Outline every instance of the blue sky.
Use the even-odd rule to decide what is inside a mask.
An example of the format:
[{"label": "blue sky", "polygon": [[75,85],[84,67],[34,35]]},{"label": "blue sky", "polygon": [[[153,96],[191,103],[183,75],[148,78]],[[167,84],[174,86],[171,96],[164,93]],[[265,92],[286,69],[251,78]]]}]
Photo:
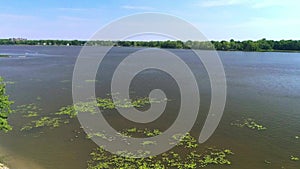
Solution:
[{"label": "blue sky", "polygon": [[296,0],[195,0],[190,0],[186,1],[178,0],[95,0],[80,1],[68,0],[63,1],[49,0],[0,0],[0,38],[21,37],[31,39],[87,39],[103,26],[121,17],[137,13],[148,12],[160,12],[173,15],[181,18],[196,26],[208,39],[215,40],[228,40],[232,38],[239,40],[251,39],[255,40],[263,38],[279,40],[280,39],[300,39],[300,13],[299,11],[300,1]]}]

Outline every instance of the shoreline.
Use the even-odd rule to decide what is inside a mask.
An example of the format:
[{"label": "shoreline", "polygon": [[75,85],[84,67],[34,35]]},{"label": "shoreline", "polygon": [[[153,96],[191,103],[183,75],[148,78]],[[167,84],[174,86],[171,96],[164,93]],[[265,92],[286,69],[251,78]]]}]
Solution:
[{"label": "shoreline", "polygon": [[[211,51],[215,51],[220,52],[218,51],[227,52],[256,52],[263,53],[267,52],[290,53],[300,53],[300,50],[262,50],[256,51],[238,50],[222,50],[204,49],[191,49],[173,48],[162,48],[156,47],[138,46],[106,46],[94,45],[96,46],[90,45],[71,45],[67,46],[69,45],[24,45],[26,44],[14,45],[6,44],[4,45],[0,45],[1,46],[24,46],[24,47],[28,46],[32,46],[43,47],[43,46],[48,47],[87,47],[85,46],[92,47],[114,47],[131,48],[150,48],[167,49],[171,49],[188,50],[196,50]],[[0,53],[0,58],[9,58],[9,55],[1,54]]]},{"label": "shoreline", "polygon": [[42,169],[44,168],[31,159],[27,158],[28,157],[21,156],[12,151],[0,144],[0,156],[5,157],[0,163],[0,169]]},{"label": "shoreline", "polygon": [[1,163],[0,164],[0,169],[9,169],[7,166]]}]

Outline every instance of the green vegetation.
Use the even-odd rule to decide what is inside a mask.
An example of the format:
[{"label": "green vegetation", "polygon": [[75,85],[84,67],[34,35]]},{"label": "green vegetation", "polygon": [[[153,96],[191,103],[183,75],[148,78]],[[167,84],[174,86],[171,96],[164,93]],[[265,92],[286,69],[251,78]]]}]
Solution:
[{"label": "green vegetation", "polygon": [[266,130],[267,128],[261,125],[256,122],[255,121],[254,119],[250,118],[245,118],[247,119],[240,120],[236,120],[236,121],[231,123],[232,126],[242,127],[240,128],[246,127],[253,130]]},{"label": "green vegetation", "polygon": [[8,123],[7,119],[9,114],[13,113],[12,112],[11,108],[11,104],[13,104],[13,102],[9,100],[9,96],[6,93],[6,88],[5,90],[6,84],[1,76],[0,78],[0,130],[2,130],[6,132],[12,129],[12,128]]},{"label": "green vegetation", "polygon": [[[138,108],[143,107],[151,103],[160,103],[168,100],[167,99],[159,100],[152,98],[137,98],[133,100],[123,99],[119,99],[115,102],[109,98],[96,98],[97,102],[90,101],[86,102],[80,102],[73,105],[66,106],[61,108],[56,112],[49,115],[51,116],[40,117],[40,119],[35,119],[35,117],[39,116],[39,113],[43,110],[33,103],[19,106],[13,112],[23,113],[23,117],[30,118],[34,118],[32,121],[24,125],[21,129],[21,131],[30,130],[35,128],[48,127],[54,128],[58,127],[62,124],[66,124],[69,123],[69,119],[75,118],[78,112],[83,113],[89,113],[93,114],[97,112],[95,106],[105,110],[108,109],[110,110],[118,107],[121,108],[130,108],[134,107]],[[157,131],[153,131],[153,133],[150,131],[146,131],[148,136],[156,134]],[[88,136],[89,137],[97,136],[101,136],[101,133],[95,133]]]},{"label": "green vegetation", "polygon": [[54,128],[59,127],[59,124],[63,121],[59,118],[43,117],[39,118],[41,119],[35,120],[33,121],[21,128],[20,131],[26,130],[30,130],[34,128],[49,127]]},{"label": "green vegetation", "polygon": [[97,80],[85,80],[85,82],[90,83],[94,83],[99,81]]},{"label": "green vegetation", "polygon": [[92,46],[113,46],[136,47],[147,47],[168,48],[187,49],[191,49],[189,48],[195,49],[212,50],[212,49],[228,51],[300,51],[300,40],[282,40],[278,41],[270,40],[263,39],[255,41],[250,40],[242,41],[236,41],[232,39],[229,41],[221,40],[223,41],[188,41],[184,42],[180,41],[123,41],[89,41],[67,40],[26,40],[24,39],[20,40],[4,39],[0,39],[0,45],[68,45],[81,46],[85,45]]},{"label": "green vegetation", "polygon": [[7,85],[11,85],[15,84],[15,82],[11,81],[5,81],[4,83]]},{"label": "green vegetation", "polygon": [[[184,146],[186,148],[196,148],[198,145],[197,140],[188,133],[186,134],[177,133],[179,134],[176,134],[172,136],[173,142],[169,143],[171,144],[177,144],[177,147],[178,146]],[[179,141],[181,141],[178,144],[176,143]]]},{"label": "green vegetation", "polygon": [[6,58],[11,56],[7,55],[0,54],[0,58]]},{"label": "green vegetation", "polygon": [[26,104],[18,106],[17,107],[17,108],[12,111],[15,112],[23,114],[23,117],[27,117],[27,118],[31,117],[35,117],[38,116],[39,112],[40,112],[43,110],[34,103],[30,103],[32,104]]},{"label": "green vegetation", "polygon": [[295,161],[299,161],[300,160],[299,157],[291,156],[290,155],[290,160]]},{"label": "green vegetation", "polygon": [[121,132],[123,135],[128,136],[132,136],[134,134],[135,136],[144,137],[153,137],[158,135],[161,134],[161,131],[157,129],[147,129],[149,128],[142,129],[138,129],[134,127],[134,128],[125,129],[122,131]]},{"label": "green vegetation", "polygon": [[[184,136],[180,134],[183,138],[177,146],[178,146],[177,152],[173,151],[170,151],[157,156],[152,156],[144,158],[132,158],[129,156],[137,156],[146,155],[151,152],[144,152],[141,150],[136,151],[136,153],[130,153],[126,151],[120,151],[115,155],[105,151],[102,147],[98,147],[96,150],[91,153],[91,159],[88,163],[88,169],[117,168],[130,168],[134,169],[137,168],[144,169],[157,168],[161,169],[170,168],[175,168],[184,169],[188,168],[193,169],[203,167],[210,165],[229,165],[232,163],[226,158],[230,155],[233,155],[232,151],[228,149],[207,148],[204,152],[198,149],[199,146],[197,142],[193,141],[197,140],[188,133],[186,139],[184,139]],[[122,133],[130,137],[136,134],[149,135],[156,135],[162,132],[157,129],[143,129],[132,128],[128,129],[124,129]],[[154,145],[157,143],[150,141],[146,141],[141,144],[144,146],[150,145]],[[104,134],[98,134],[99,137],[104,138],[109,138]],[[197,146],[188,147],[189,145],[197,144]],[[182,149],[185,149],[186,152],[187,153],[182,153]],[[177,138],[177,133],[173,138]],[[186,149],[184,148],[189,147],[190,149]]]}]

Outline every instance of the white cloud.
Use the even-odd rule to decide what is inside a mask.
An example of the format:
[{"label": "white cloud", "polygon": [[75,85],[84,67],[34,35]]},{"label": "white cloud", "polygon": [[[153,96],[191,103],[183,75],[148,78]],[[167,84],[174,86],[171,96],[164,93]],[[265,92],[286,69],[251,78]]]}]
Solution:
[{"label": "white cloud", "polygon": [[125,6],[121,6],[121,8],[131,10],[154,10],[154,8],[147,6],[137,6],[127,5],[123,5]]}]

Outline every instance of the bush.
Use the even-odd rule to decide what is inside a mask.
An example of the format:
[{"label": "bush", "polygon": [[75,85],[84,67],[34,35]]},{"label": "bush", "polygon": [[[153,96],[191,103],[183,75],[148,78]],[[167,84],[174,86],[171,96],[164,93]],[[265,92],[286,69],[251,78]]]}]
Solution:
[{"label": "bush", "polygon": [[9,114],[12,113],[11,107],[10,107],[13,102],[9,100],[9,96],[7,95],[6,94],[6,89],[5,91],[6,84],[3,79],[4,78],[0,77],[0,130],[2,130],[6,132],[12,129],[12,128],[8,123],[7,119]]}]

